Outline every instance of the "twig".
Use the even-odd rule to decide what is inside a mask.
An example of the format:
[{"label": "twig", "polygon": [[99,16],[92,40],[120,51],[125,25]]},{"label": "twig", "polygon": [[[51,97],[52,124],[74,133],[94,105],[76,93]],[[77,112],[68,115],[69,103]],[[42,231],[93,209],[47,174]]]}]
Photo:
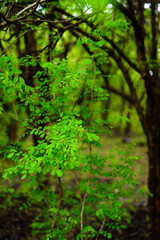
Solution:
[{"label": "twig", "polygon": [[6,1],[7,0],[4,0],[2,10],[1,10],[3,13],[5,5]]},{"label": "twig", "polygon": [[[40,134],[45,133],[46,135],[50,135],[48,132],[44,131],[42,131],[34,127],[31,127],[25,126],[25,128],[32,130],[35,129],[36,132],[37,130]],[[17,119],[8,113],[3,110],[2,112],[10,117],[16,121],[20,124],[23,126],[21,127],[24,127],[23,124]]]},{"label": "twig", "polygon": [[[61,31],[61,33],[58,29],[58,31],[54,36],[54,37],[59,36],[59,38],[58,38],[54,41],[52,45],[48,46],[51,48],[49,49],[50,51],[53,50],[55,48],[59,40],[62,36],[64,32],[65,31]],[[50,60],[51,62],[51,59]]]},{"label": "twig", "polygon": [[6,23],[10,24],[10,21],[6,18],[5,14],[4,16],[2,12],[0,12],[0,15]]},{"label": "twig", "polygon": [[[85,203],[86,198],[87,194],[88,193],[85,193],[83,198],[81,212],[80,216],[81,222],[81,232],[83,229],[83,216]],[[82,239],[83,240],[83,236]]]},{"label": "twig", "polygon": [[[62,23],[66,23],[72,21],[72,20],[76,20],[80,19],[81,16],[85,14],[86,10],[85,12],[78,16],[70,18],[71,19],[67,19],[56,21],[54,21],[46,19],[42,19],[36,20],[38,19],[34,19],[20,20],[23,22],[46,22],[54,24]],[[23,11],[22,9],[21,13]]]},{"label": "twig", "polygon": [[17,111],[16,112],[14,101],[13,104],[13,108],[16,116],[16,120],[18,120],[18,116]]},{"label": "twig", "polygon": [[8,8],[6,12],[6,18],[7,18],[15,2],[15,0],[14,0],[10,6]]},{"label": "twig", "polygon": [[3,110],[2,112],[10,117],[16,121],[20,124],[22,125],[22,124],[19,120],[8,113]]},{"label": "twig", "polygon": [[[45,2],[45,0],[37,0],[37,1],[30,5],[26,7],[18,13],[17,12],[17,16],[21,15],[21,14],[27,10],[28,10],[33,7],[35,8],[31,10],[33,11],[32,12],[36,9],[39,3]],[[24,17],[24,16],[23,15],[23,17]]]},{"label": "twig", "polygon": [[102,230],[104,226],[106,219],[105,215],[104,218],[104,219],[100,228],[98,232],[97,236],[95,240],[98,240],[100,233]]},{"label": "twig", "polygon": [[[45,1],[43,0],[37,0],[36,2],[28,6],[22,10],[18,13],[17,14],[18,16],[24,12],[25,11],[31,8],[32,7],[34,8],[28,13],[18,18],[14,19],[6,20],[10,23],[13,23],[21,20],[27,17],[33,13],[36,9],[39,3]],[[4,22],[2,22],[0,26],[2,26],[2,27],[6,25],[6,21]]]},{"label": "twig", "polygon": [[74,103],[71,111],[73,111],[77,103],[81,97],[82,96],[83,96],[84,89],[86,82],[86,78],[85,78],[82,88],[78,97]]}]

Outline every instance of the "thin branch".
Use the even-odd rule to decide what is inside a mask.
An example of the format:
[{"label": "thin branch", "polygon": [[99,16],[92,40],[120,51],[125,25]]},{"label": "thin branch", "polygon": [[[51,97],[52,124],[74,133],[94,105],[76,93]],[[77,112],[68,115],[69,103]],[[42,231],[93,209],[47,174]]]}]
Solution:
[{"label": "thin branch", "polygon": [[0,55],[1,56],[5,53],[8,48],[15,42],[18,40],[16,39],[18,39],[22,36],[26,34],[28,32],[32,30],[33,29],[30,29],[26,31],[20,35],[11,43],[4,49]]},{"label": "thin branch", "polygon": [[2,11],[3,13],[5,5],[6,1],[7,0],[4,0],[2,8],[1,12]]},{"label": "thin branch", "polygon": [[[34,127],[31,127],[25,126],[26,129],[33,130],[34,128],[34,130],[39,132],[40,134],[44,133],[49,136],[50,134],[48,132],[44,131],[42,131]],[[11,115],[3,110],[2,112],[7,115],[11,118],[17,122],[23,127],[24,127],[22,122],[21,122],[16,118]]]},{"label": "thin branch", "polygon": [[10,24],[10,22],[2,12],[0,12],[0,15],[7,24]]},{"label": "thin branch", "polygon": [[127,83],[131,93],[134,103],[136,110],[138,114],[140,120],[142,124],[143,128],[147,133],[148,131],[148,129],[147,122],[143,113],[143,109],[140,103],[140,101],[137,95],[137,92],[135,88],[128,72],[128,70],[124,65],[120,57],[115,54],[114,51],[111,50],[110,52],[110,56],[115,60],[123,75],[126,82]]},{"label": "thin branch", "polygon": [[[23,12],[22,11],[24,12],[25,9],[25,12],[27,8],[27,11],[29,6],[29,9],[33,7],[33,9],[28,13],[20,17],[15,19],[7,20],[9,23],[14,23],[23,19],[27,17],[33,13],[36,9],[39,3],[45,1],[43,0],[37,0],[36,2],[28,6],[18,13],[17,15],[19,15]],[[3,22],[2,22],[0,26],[4,27],[5,26],[7,25],[6,22],[7,21]]]},{"label": "thin branch", "polygon": [[[83,198],[81,212],[80,216],[81,222],[81,232],[83,229],[83,218],[84,210],[85,202],[87,195],[87,193],[85,193]],[[82,239],[83,240],[83,236]]]},{"label": "thin branch", "polygon": [[83,97],[84,88],[86,83],[87,78],[85,76],[85,78],[82,88],[78,97],[74,103],[71,111],[73,111],[76,105],[80,99],[82,97]]},{"label": "thin branch", "polygon": [[19,124],[23,125],[19,120],[8,113],[3,110],[2,112],[10,117],[14,120],[18,122]]},{"label": "thin branch", "polygon": [[[45,0],[37,0],[37,1],[28,6],[23,9],[18,13],[17,12],[17,16],[21,15],[23,13],[33,7],[34,7],[35,10],[40,2],[41,3],[45,2]],[[32,9],[32,11],[33,11],[33,10]]]},{"label": "thin branch", "polygon": [[[108,54],[108,55],[112,57],[116,62],[119,67],[120,68],[129,87],[132,97],[128,96],[120,91],[111,86],[110,86],[108,78],[103,74],[104,78],[106,82],[106,88],[111,91],[121,96],[127,100],[131,103],[135,105],[136,109],[143,127],[147,132],[148,126],[147,128],[147,123],[144,116],[143,111],[143,109],[138,98],[135,88],[129,74],[127,69],[123,63],[121,57],[115,54],[114,50],[108,48],[104,45],[103,44],[102,49],[105,50]],[[89,53],[90,55],[91,53],[88,46],[85,43],[84,45]],[[98,39],[94,36],[93,35],[93,40],[95,41]],[[72,33],[78,36],[78,34],[72,31]],[[101,72],[103,72],[101,68],[100,67]],[[82,32],[84,32],[83,29]]]},{"label": "thin branch", "polygon": [[[139,73],[141,73],[141,69],[135,64],[137,63],[132,62],[127,56],[113,41],[114,40],[109,39],[107,36],[103,36],[103,39],[109,43],[122,57],[133,69]],[[96,42],[101,40],[100,38],[93,36],[95,35],[89,34],[83,30],[79,28],[76,28],[76,30],[89,38],[93,39],[92,40],[96,41]],[[96,26],[92,23],[87,21],[88,17],[81,19],[81,22],[85,22],[92,28],[96,28]],[[72,15],[59,8],[55,8],[58,10],[56,11],[59,11],[64,14],[71,17]],[[62,21],[66,21],[63,19],[62,17]],[[74,27],[77,25],[72,26]],[[79,22],[78,24],[80,24]]]},{"label": "thin branch", "polygon": [[134,12],[132,12],[128,9],[121,3],[120,3],[117,1],[113,1],[113,5],[123,13],[132,23],[132,24],[137,31],[138,29],[141,30],[141,27],[138,22],[136,18],[135,17]]},{"label": "thin branch", "polygon": [[9,6],[6,13],[6,18],[7,18],[12,8],[15,3],[15,0],[14,0],[10,6],[9,4]]},{"label": "thin branch", "polygon": [[60,20],[58,21],[54,21],[46,19],[42,19],[38,20],[36,19],[32,19],[22,20],[22,22],[46,22],[56,24],[63,23],[67,23],[72,21],[73,20],[78,20],[83,14],[84,16],[85,11],[84,13],[77,17],[73,17],[69,19]]},{"label": "thin branch", "polygon": [[[37,0],[36,2],[30,5],[23,9],[18,13],[17,12],[17,16],[19,16],[24,12],[27,10],[30,10],[28,9],[33,8],[30,12],[16,19],[14,19],[8,20],[8,23],[12,23],[16,22],[20,20],[22,20],[32,14],[36,9],[39,3],[42,3],[46,1],[44,0]],[[66,30],[67,30],[72,27],[76,26],[82,22],[84,20],[82,19],[77,22],[77,23],[69,25]],[[98,14],[97,13],[102,11],[103,10],[98,10],[94,12],[90,14],[89,14],[85,17],[83,18],[86,19],[94,15],[94,14]],[[77,17],[75,17],[71,15],[71,16],[73,18],[68,20],[67,21],[67,22],[72,20],[72,19],[76,19],[81,17],[85,12],[84,13]],[[5,26],[6,25],[6,21],[4,22],[2,22],[1,26]]]},{"label": "thin branch", "polygon": [[[123,5],[123,4],[116,1],[113,2],[114,6],[118,9],[131,21],[134,31],[136,47],[137,47],[137,58],[141,66],[141,73],[143,76],[143,70],[147,71],[148,67],[146,56],[146,52],[144,40],[145,35],[143,13],[144,7],[140,6],[139,6],[137,10],[138,20],[137,20],[135,16],[134,11],[132,12]],[[141,2],[142,1],[137,1],[137,3]]]},{"label": "thin branch", "polygon": [[[107,42],[111,44],[111,45],[121,56],[133,69],[139,73],[141,73],[141,71],[137,66],[137,65],[130,60],[124,53],[122,50],[118,48],[118,47],[112,40],[107,37],[103,37]],[[76,31],[77,31],[91,39],[96,42],[100,41],[102,39],[100,38],[88,33],[82,29],[78,27],[77,29],[76,27]],[[108,52],[108,47],[105,46],[107,45],[104,45],[100,48],[102,49],[106,52]]]},{"label": "thin branch", "polygon": [[98,232],[97,236],[95,240],[98,240],[100,233],[103,229],[105,224],[106,218],[104,215],[104,219],[100,228]]},{"label": "thin branch", "polygon": [[108,78],[104,76],[103,77],[106,83],[106,86],[103,87],[105,88],[110,92],[111,92],[121,97],[133,105],[134,105],[134,102],[130,95],[127,94],[117,89],[109,84],[108,85],[106,79]]},{"label": "thin branch", "polygon": [[84,20],[86,20],[91,17],[94,16],[94,15],[99,13],[100,12],[102,11],[100,10],[98,10],[94,12],[90,14],[89,14],[85,17],[81,19],[75,23],[73,25],[73,23],[65,27],[64,28],[65,31],[75,27],[79,25],[81,23],[86,21]]},{"label": "thin branch", "polygon": [[[51,49],[52,51],[56,46],[58,42],[61,38],[63,34],[65,31],[65,30],[62,31],[58,30],[58,31],[54,36],[54,37],[58,36],[60,37],[56,37],[58,38],[51,44],[49,44],[49,50],[51,53]],[[48,57],[48,61],[51,61],[51,57],[50,60]]]},{"label": "thin branch", "polygon": [[[18,21],[23,19],[27,17],[33,13],[36,9],[41,1],[44,1],[42,0],[37,0],[35,4],[34,2],[34,6],[32,6],[33,8],[30,12],[25,15],[14,20],[11,21],[13,22]],[[23,10],[25,10],[24,8]],[[31,5],[32,5],[32,4],[31,3]],[[18,12],[18,14],[19,14],[19,13]]]},{"label": "thin branch", "polygon": [[17,121],[18,120],[18,116],[17,111],[16,112],[14,101],[13,103],[13,107],[16,117]]},{"label": "thin branch", "polygon": [[[133,98],[129,95],[123,92],[122,92],[111,85],[110,85],[108,77],[107,78],[106,74],[100,65],[97,66],[101,72],[102,75],[106,84],[106,85],[102,87],[106,88],[109,91],[118,95],[121,97],[122,97],[129,102],[134,105],[134,103]],[[90,50],[87,44],[83,44],[84,47],[91,56],[93,54]],[[72,34],[78,38],[80,37],[77,32],[73,31],[71,31]],[[98,61],[95,57],[94,60],[96,63],[96,65]]]},{"label": "thin branch", "polygon": [[103,40],[104,38],[108,43],[112,44],[111,45],[120,55],[134,70],[141,74],[141,69],[139,68],[138,67],[135,63],[131,61],[123,51],[115,44],[113,40],[109,39],[107,36],[103,36]]}]

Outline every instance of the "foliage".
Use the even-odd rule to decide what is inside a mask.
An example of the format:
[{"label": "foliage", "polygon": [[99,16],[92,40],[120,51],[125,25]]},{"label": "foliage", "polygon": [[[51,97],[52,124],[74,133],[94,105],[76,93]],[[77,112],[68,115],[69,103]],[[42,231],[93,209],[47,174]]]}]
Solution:
[{"label": "foliage", "polygon": [[[142,133],[144,130],[147,140],[140,145],[148,145],[148,151],[150,160],[149,177],[150,195],[149,204],[152,233],[152,239],[160,239],[159,222],[158,202],[159,198],[158,171],[159,141],[159,114],[160,92],[158,88],[159,75],[158,68],[158,22],[159,6],[153,2],[149,4],[142,1],[128,1],[62,0],[13,0],[0,1],[0,31],[2,35],[0,42],[1,55],[0,62],[0,127],[1,131],[0,142],[1,165],[4,170],[3,174],[4,182],[1,189],[2,196],[5,200],[1,207],[7,210],[7,206],[14,206],[23,194],[24,200],[19,209],[23,212],[35,212],[35,218],[32,223],[33,233],[33,238],[44,239],[92,239],[111,238],[113,229],[123,228],[122,219],[130,221],[124,206],[127,200],[137,188],[135,178],[132,172],[132,166],[139,157],[132,157],[132,144],[126,150],[116,147],[105,157],[100,143],[104,135],[110,135],[116,133],[122,133],[128,137],[131,133]],[[139,174],[144,178],[142,168],[137,164]],[[107,143],[106,153],[110,148]],[[132,139],[124,138],[124,142]]]},{"label": "foliage", "polygon": [[[99,239],[103,236],[110,240],[111,236],[110,229],[118,229],[125,226],[121,225],[121,220],[126,214],[126,210],[123,206],[123,200],[132,195],[136,184],[132,171],[132,166],[136,157],[131,156],[133,145],[129,146],[126,150],[115,148],[109,156],[105,157],[100,156],[93,150],[93,146],[100,147],[99,137],[100,133],[105,131],[110,132],[111,126],[111,118],[105,121],[100,118],[100,111],[95,105],[102,100],[107,100],[108,96],[95,79],[95,71],[91,75],[90,70],[94,64],[92,59],[83,59],[75,64],[70,64],[70,60],[55,58],[53,62],[48,62],[44,56],[38,59],[28,56],[22,58],[18,60],[11,56],[2,55],[1,60],[1,83],[0,87],[3,93],[1,108],[1,113],[6,114],[18,123],[22,128],[19,134],[22,139],[29,134],[33,139],[36,138],[36,144],[27,146],[21,139],[17,145],[12,144],[7,149],[3,149],[6,159],[11,160],[15,163],[10,167],[4,170],[3,178],[12,181],[16,179],[21,184],[19,192],[24,192],[27,197],[27,201],[22,204],[20,211],[27,207],[30,211],[35,205],[40,207],[40,211],[35,218],[32,224],[33,231],[33,235],[39,236],[43,239]],[[19,66],[33,66],[39,69],[34,76],[34,88],[26,84],[24,79],[21,76],[21,71]],[[3,107],[3,105],[14,103],[13,108],[8,114]]]}]

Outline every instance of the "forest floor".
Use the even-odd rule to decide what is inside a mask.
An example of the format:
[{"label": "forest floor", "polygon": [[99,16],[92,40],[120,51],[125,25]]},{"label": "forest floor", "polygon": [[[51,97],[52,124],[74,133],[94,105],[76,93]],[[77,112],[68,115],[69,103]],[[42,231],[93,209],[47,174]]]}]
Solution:
[{"label": "forest floor", "polygon": [[[24,210],[20,211],[19,208],[24,201],[23,197],[19,197],[11,207],[6,207],[0,208],[0,240],[40,240],[31,236],[31,224],[36,215],[36,211],[28,211]],[[130,205],[126,207],[127,211],[130,216],[130,220],[128,224],[126,229],[122,229],[118,231],[113,230],[112,235],[112,240],[149,240],[149,229],[148,220],[147,201],[147,197],[145,193],[144,196],[136,202],[136,194]],[[143,156],[144,158],[139,158],[133,168],[134,173],[137,175],[137,179],[139,183],[139,188],[146,189],[147,185],[147,156],[146,152],[147,150],[144,139],[145,138],[136,137],[132,138],[132,140],[137,143],[137,145],[134,150],[133,155]],[[116,145],[119,147],[127,146],[127,143],[124,143],[124,139],[121,137],[115,137],[109,138],[104,135],[101,138],[101,145],[102,143],[101,154],[106,155],[111,148]],[[3,198],[0,199],[0,205],[3,206]],[[103,240],[107,238],[101,238],[98,240]],[[12,199],[9,200],[12,201]]]}]

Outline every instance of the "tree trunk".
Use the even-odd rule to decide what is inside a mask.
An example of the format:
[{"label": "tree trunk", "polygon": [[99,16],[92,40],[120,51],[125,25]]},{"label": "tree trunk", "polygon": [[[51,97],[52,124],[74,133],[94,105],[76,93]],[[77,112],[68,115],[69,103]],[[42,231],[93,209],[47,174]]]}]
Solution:
[{"label": "tree trunk", "polygon": [[[148,148],[149,164],[149,168],[148,185],[151,195],[148,200],[148,205],[150,221],[151,232],[150,237],[151,235],[151,240],[159,240],[160,238],[160,88],[159,83],[160,79],[156,75],[156,79],[158,82],[152,90],[154,97],[153,97],[149,99],[148,97],[147,107],[147,111],[146,118],[148,122],[148,127],[149,129],[147,134]],[[153,83],[152,86],[150,87],[153,87]]]},{"label": "tree trunk", "polygon": [[148,185],[150,192],[152,195],[153,196],[149,196],[148,202],[149,214],[150,219],[151,235],[151,240],[159,240],[160,238],[160,136],[159,139],[154,138],[153,139],[151,135],[148,140],[148,146],[149,166],[149,170]]}]

